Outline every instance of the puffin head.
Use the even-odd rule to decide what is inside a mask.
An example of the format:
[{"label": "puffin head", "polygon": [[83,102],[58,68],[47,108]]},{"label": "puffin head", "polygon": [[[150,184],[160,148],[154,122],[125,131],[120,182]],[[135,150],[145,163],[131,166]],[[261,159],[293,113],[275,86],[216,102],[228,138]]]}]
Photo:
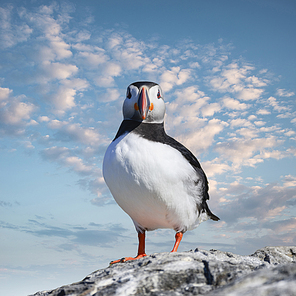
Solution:
[{"label": "puffin head", "polygon": [[123,105],[123,115],[125,120],[133,120],[146,123],[161,123],[164,121],[165,109],[165,104],[162,95],[162,91],[159,85],[153,82],[143,81],[138,82],[134,82],[128,86],[127,91],[126,98]]}]

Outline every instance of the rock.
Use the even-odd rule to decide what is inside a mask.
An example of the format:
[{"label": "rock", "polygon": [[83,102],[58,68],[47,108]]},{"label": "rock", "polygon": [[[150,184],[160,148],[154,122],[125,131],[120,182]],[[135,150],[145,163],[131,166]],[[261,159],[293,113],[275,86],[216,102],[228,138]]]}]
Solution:
[{"label": "rock", "polygon": [[271,268],[258,270],[238,279],[232,283],[219,289],[213,291],[207,294],[209,296],[219,296],[223,295],[236,296],[253,296],[257,295],[280,296],[292,296],[296,295],[296,263],[292,264],[288,263],[290,264],[279,265]]},{"label": "rock", "polygon": [[169,295],[237,295],[241,296],[248,295],[296,295],[296,247],[266,247],[249,256],[242,256],[216,250],[199,250],[176,253],[163,253],[155,254],[133,261],[115,264],[106,268],[93,272],[80,282],[65,286],[49,291],[38,292],[32,296],[90,296],[113,295],[156,295],[160,296]]}]

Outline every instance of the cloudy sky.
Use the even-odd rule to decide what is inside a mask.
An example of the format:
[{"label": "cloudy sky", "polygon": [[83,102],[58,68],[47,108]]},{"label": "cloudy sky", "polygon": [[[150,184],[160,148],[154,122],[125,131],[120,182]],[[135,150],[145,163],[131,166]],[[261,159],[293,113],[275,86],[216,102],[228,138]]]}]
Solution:
[{"label": "cloudy sky", "polygon": [[[1,0],[0,5],[0,164],[0,278],[1,294],[8,296],[24,295],[78,281],[96,269],[107,267],[110,260],[137,255],[137,237],[132,221],[114,202],[103,180],[101,170],[104,153],[122,121],[121,109],[127,87],[130,83],[141,80],[150,80],[161,84],[167,106],[166,127],[167,133],[185,144],[199,159],[210,181],[210,207],[222,220],[218,222],[205,222],[196,229],[185,234],[179,250],[183,251],[196,248],[217,249],[245,255],[267,245],[296,245],[296,144],[296,95],[295,50],[296,5],[294,0],[158,1],[121,0],[101,1],[11,1]],[[158,230],[147,234],[147,253],[171,251],[174,241],[174,232],[170,230]]]}]

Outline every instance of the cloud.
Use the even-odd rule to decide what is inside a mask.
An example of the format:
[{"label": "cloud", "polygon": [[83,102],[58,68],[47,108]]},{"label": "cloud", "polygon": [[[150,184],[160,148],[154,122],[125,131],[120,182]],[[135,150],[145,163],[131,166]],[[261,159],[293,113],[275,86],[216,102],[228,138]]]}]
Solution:
[{"label": "cloud", "polygon": [[186,136],[182,135],[178,136],[178,139],[187,147],[195,153],[201,152],[204,151],[212,145],[214,141],[214,137],[222,131],[226,125],[228,124],[218,119],[211,119],[205,126],[196,131],[191,129],[190,133],[186,134]]},{"label": "cloud", "polygon": [[[230,164],[224,163],[223,164],[219,158],[216,158],[210,161],[204,161],[202,164],[202,166],[206,174],[209,178],[213,177],[216,175],[218,175],[226,173],[228,171],[232,170],[231,166],[228,165]],[[212,185],[211,188],[212,190]]]},{"label": "cloud", "polygon": [[0,87],[0,102],[8,99],[10,95],[12,92],[12,90],[8,88],[4,88]]},{"label": "cloud", "polygon": [[69,78],[74,75],[78,71],[78,67],[75,65],[69,64],[65,64],[57,62],[53,63],[48,61],[44,61],[41,66],[41,67],[44,72],[44,77],[47,78],[46,83],[50,80],[54,80],[56,79],[61,80]]},{"label": "cloud", "polygon": [[221,107],[219,103],[211,103],[213,104],[209,104],[202,108],[201,112],[203,117],[208,117],[213,116],[216,112],[221,111]]},{"label": "cloud", "polygon": [[173,67],[169,70],[164,71],[160,77],[160,84],[163,90],[163,91],[167,92],[171,90],[175,85],[181,85],[187,81],[190,77],[191,71],[191,69],[182,69],[179,67]]},{"label": "cloud", "polygon": [[22,22],[19,24],[14,24],[13,25],[12,20],[14,16],[14,9],[12,5],[8,5],[6,8],[0,7],[0,26],[1,30],[0,32],[1,44],[0,46],[3,48],[9,48],[16,45],[17,43],[27,41],[33,31],[33,29],[29,27],[26,23]]},{"label": "cloud", "polygon": [[103,87],[107,87],[114,86],[115,84],[114,77],[116,77],[120,75],[122,71],[122,70],[121,66],[117,63],[111,62],[109,62],[104,64],[100,67],[100,71],[101,75],[99,76],[94,78],[96,85]]},{"label": "cloud", "polygon": [[[274,137],[270,137],[266,138],[253,138],[241,139],[237,138],[221,143],[216,143],[215,150],[225,159],[231,161],[234,167],[239,168],[241,165],[254,167],[258,163],[263,161],[264,156],[267,150],[267,149],[271,149],[279,145],[281,143]],[[274,156],[271,152],[270,157]]]},{"label": "cloud", "polygon": [[0,206],[3,207],[12,207],[12,203],[0,200]]},{"label": "cloud", "polygon": [[264,90],[262,89],[261,89],[250,87],[243,89],[237,93],[239,94],[237,95],[238,99],[247,101],[252,100],[259,99]]},{"label": "cloud", "polygon": [[41,151],[41,155],[43,159],[56,162],[74,171],[79,174],[84,175],[95,175],[99,173],[99,171],[94,164],[85,164],[82,159],[72,154],[74,154],[75,153],[68,148],[64,147],[60,147],[54,146],[54,147],[43,149],[45,150]]},{"label": "cloud", "polygon": [[222,102],[225,108],[226,107],[227,109],[236,110],[244,110],[250,107],[250,105],[244,103],[240,103],[239,101],[229,97],[226,97],[222,99]]},{"label": "cloud", "polygon": [[290,108],[286,106],[280,106],[276,99],[276,98],[273,97],[269,97],[267,101],[268,101],[269,104],[273,107],[275,111],[279,112],[288,111]]},{"label": "cloud", "polygon": [[146,65],[150,63],[150,59],[146,57],[145,52],[147,47],[145,43],[139,41],[134,38],[129,34],[122,31],[117,33],[113,33],[106,38],[106,49],[109,53],[110,59],[117,63],[120,67],[126,71],[135,70]]},{"label": "cloud", "polygon": [[72,88],[69,88],[65,86],[60,86],[56,94],[53,95],[51,99],[56,109],[60,111],[64,111],[73,107],[76,106],[75,101],[76,90]]},{"label": "cloud", "polygon": [[84,58],[89,66],[93,67],[97,67],[97,66],[106,62],[110,59],[109,58],[105,53],[105,50],[100,48],[96,48],[97,52],[96,53],[88,52],[80,52],[79,55]]},{"label": "cloud", "polygon": [[[179,127],[181,123],[186,127],[191,126],[192,129],[198,126],[203,125],[204,120],[200,120],[198,117],[202,111],[203,106],[206,113],[207,109],[207,104],[210,98],[206,96],[204,92],[200,91],[197,86],[191,86],[186,88],[177,90],[174,94],[176,99],[170,101],[167,105],[167,117],[166,121],[171,128],[175,127]],[[217,110],[217,106],[214,105],[214,111]],[[212,112],[211,108],[208,110]]]},{"label": "cloud", "polygon": [[20,97],[18,98],[14,98],[12,99],[8,102],[2,105],[2,107],[0,104],[0,123],[8,125],[17,126],[25,125],[25,123],[29,121],[33,112],[37,110],[37,107],[33,104],[29,102],[24,102],[20,100],[26,98]]},{"label": "cloud", "polygon": [[236,119],[232,119],[230,122],[230,126],[231,128],[235,128],[243,126],[245,127],[249,127],[253,126],[252,124],[249,120],[242,118],[238,118]]},{"label": "cloud", "polygon": [[270,114],[270,111],[269,111],[265,109],[259,109],[256,113],[256,114],[261,115],[266,115]]},{"label": "cloud", "polygon": [[[67,12],[62,9],[55,3],[51,5],[45,6],[47,5],[40,6],[38,10],[34,13],[28,12],[23,8],[21,14],[23,18],[28,20],[30,23],[34,24],[35,28],[43,33],[41,38],[48,43],[48,46],[41,47],[41,54],[43,50],[45,54],[42,55],[45,59],[49,61],[54,60],[60,60],[71,57],[72,53],[70,49],[70,45],[66,43],[63,39],[62,26],[64,23],[68,23],[70,18]],[[54,17],[54,13],[58,13],[56,19]]]},{"label": "cloud", "polygon": [[106,93],[100,96],[99,99],[102,102],[110,102],[118,100],[118,99],[120,96],[120,94],[118,90],[116,89],[109,89],[111,88],[107,89]]},{"label": "cloud", "polygon": [[277,95],[281,97],[290,97],[295,95],[295,93],[290,91],[286,91],[288,90],[278,88],[276,94]]},{"label": "cloud", "polygon": [[[275,183],[260,187],[261,186],[248,187],[237,182],[234,182],[224,189],[219,191],[219,196],[225,198],[227,203],[221,203],[219,211],[219,214],[227,224],[229,226],[235,226],[235,223],[244,221],[246,218],[255,219],[258,228],[263,226],[259,223],[265,223],[282,215],[283,211],[288,211],[289,207],[289,201],[294,198],[295,200],[295,186],[289,187]],[[250,228],[253,229],[256,227],[252,222]]]},{"label": "cloud", "polygon": [[84,91],[89,87],[89,83],[85,80],[79,79],[72,79],[70,80],[66,79],[68,80],[63,80],[56,93],[51,95],[49,99],[49,100],[54,106],[57,112],[63,113],[63,112],[76,106],[75,100],[76,94],[77,96],[77,91],[83,92]]},{"label": "cloud", "polygon": [[61,141],[73,141],[85,145],[95,147],[106,144],[106,138],[93,128],[91,127],[83,127],[78,123],[73,123],[63,122],[56,120],[54,120],[49,123],[49,127],[55,129],[59,129],[55,135],[55,139]]},{"label": "cloud", "polygon": [[64,227],[59,227],[49,224],[45,222],[41,223],[38,221],[33,219],[29,219],[27,225],[20,227],[16,225],[7,225],[0,223],[1,227],[10,228],[31,234],[38,237],[56,237],[64,239],[65,243],[64,246],[69,250],[73,249],[73,244],[85,245],[89,246],[104,247],[110,248],[114,247],[114,242],[118,242],[118,240],[124,236],[121,234],[128,230],[118,224],[107,224],[103,225],[94,223],[89,223],[89,227],[86,226],[80,227],[68,225]]},{"label": "cloud", "polygon": [[255,69],[254,67],[246,64],[241,66],[236,62],[233,62],[225,66],[224,66],[222,72],[218,71],[219,75],[210,76],[207,78],[211,87],[215,90],[223,93],[228,92],[235,95],[239,100],[243,100],[248,101],[258,99],[260,98],[264,91],[264,90],[257,87],[262,87],[267,85],[268,80],[262,80],[255,76],[248,76],[249,73]]}]

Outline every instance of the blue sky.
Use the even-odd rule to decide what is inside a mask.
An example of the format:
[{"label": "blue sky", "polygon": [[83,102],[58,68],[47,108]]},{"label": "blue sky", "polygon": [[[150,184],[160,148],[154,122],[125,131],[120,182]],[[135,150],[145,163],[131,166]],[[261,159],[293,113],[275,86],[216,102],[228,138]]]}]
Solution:
[{"label": "blue sky", "polygon": [[[210,181],[210,207],[222,220],[218,222],[205,222],[196,229],[185,234],[179,250],[183,251],[197,248],[218,249],[247,255],[266,245],[295,245],[296,166],[295,127],[296,123],[295,50],[296,4],[293,0],[221,1],[2,1],[0,3],[0,139],[0,234],[0,282],[2,295],[23,295],[77,281],[97,269],[106,267],[111,260],[136,255],[137,237],[132,221],[114,202],[102,178],[101,167],[105,150],[117,131],[122,119],[121,109],[127,86],[134,81],[149,80],[159,83],[163,90],[167,110],[165,125],[167,132],[187,146],[199,159]],[[147,253],[171,251],[174,241],[174,232],[170,230],[158,230],[147,234]]]}]

